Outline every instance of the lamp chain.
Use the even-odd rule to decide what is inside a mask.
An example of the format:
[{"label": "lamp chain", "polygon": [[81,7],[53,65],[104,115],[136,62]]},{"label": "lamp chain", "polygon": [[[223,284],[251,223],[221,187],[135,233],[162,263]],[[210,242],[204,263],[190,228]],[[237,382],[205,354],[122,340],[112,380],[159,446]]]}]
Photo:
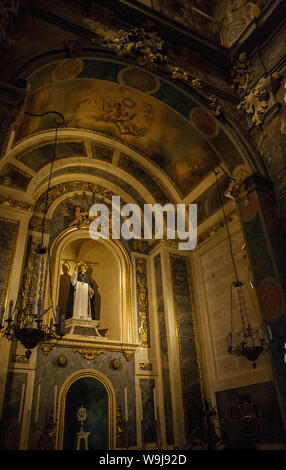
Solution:
[{"label": "lamp chain", "polygon": [[[224,218],[224,220],[227,232],[229,243],[230,253],[237,284],[241,284],[240,280],[239,280],[236,266],[234,258],[232,242],[229,229],[223,201],[218,181],[218,176],[217,178],[218,173],[213,169],[214,175],[215,173],[216,183],[220,200],[220,202]],[[228,177],[232,179],[225,171],[222,167],[220,167]]]}]

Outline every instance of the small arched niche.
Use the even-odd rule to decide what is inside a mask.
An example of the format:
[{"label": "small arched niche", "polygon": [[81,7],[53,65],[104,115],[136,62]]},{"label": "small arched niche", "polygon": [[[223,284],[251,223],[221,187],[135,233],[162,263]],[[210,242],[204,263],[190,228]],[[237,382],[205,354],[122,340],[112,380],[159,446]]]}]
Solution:
[{"label": "small arched niche", "polygon": [[69,291],[71,283],[70,279],[76,265],[82,260],[86,263],[88,268],[87,273],[94,285],[95,296],[94,294],[95,319],[99,321],[99,329],[107,330],[105,335],[108,340],[114,341],[131,342],[131,333],[130,288],[130,273],[129,258],[120,243],[114,240],[94,240],[90,238],[88,229],[78,229],[73,228],[67,230],[58,237],[53,244],[51,252],[51,277],[54,302],[59,305],[61,313],[66,313]]},{"label": "small arched niche", "polygon": [[[114,390],[109,380],[105,375],[98,371],[93,369],[89,370],[84,369],[76,372],[67,378],[60,392],[59,399],[59,416],[57,428],[56,447],[59,450],[94,450],[111,449],[115,447],[115,411],[116,403]],[[84,407],[84,413],[79,416],[78,411]]]}]

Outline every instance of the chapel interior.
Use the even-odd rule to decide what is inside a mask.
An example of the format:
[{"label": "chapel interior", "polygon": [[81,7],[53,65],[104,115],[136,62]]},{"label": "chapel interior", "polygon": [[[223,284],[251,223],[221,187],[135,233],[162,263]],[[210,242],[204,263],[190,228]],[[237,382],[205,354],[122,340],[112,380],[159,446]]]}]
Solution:
[{"label": "chapel interior", "polygon": [[[54,0],[0,0],[0,359],[0,449],[5,450],[231,450],[286,450],[286,161],[286,0]],[[164,237],[150,237],[138,236],[123,237],[121,232],[112,238],[112,203],[120,195],[120,209],[129,203],[137,206],[143,219],[145,205],[184,205],[187,231],[192,221],[188,219],[190,205],[197,206],[197,236],[195,249],[179,249],[179,232],[168,238],[167,211],[163,215]],[[90,229],[95,219],[89,208],[98,203],[106,207],[106,237],[92,237]],[[120,212],[120,226],[128,223],[126,213]],[[76,315],[77,302],[82,302],[84,313]]]}]

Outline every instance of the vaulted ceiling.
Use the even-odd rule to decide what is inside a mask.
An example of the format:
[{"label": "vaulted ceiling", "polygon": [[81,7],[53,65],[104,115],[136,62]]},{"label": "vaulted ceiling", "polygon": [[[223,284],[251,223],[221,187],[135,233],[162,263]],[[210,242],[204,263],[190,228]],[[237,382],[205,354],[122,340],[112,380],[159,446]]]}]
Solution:
[{"label": "vaulted ceiling", "polygon": [[[86,149],[84,143],[75,134],[80,130],[91,131],[90,137],[97,137],[91,145],[93,159],[113,163],[112,142],[122,142],[125,146],[117,160],[117,166],[143,181],[158,196],[160,201],[164,199],[163,192],[156,181],[156,171],[161,173],[182,199],[194,190],[216,165],[223,161],[232,172],[236,167],[244,163],[242,155],[220,124],[207,109],[173,85],[140,68],[113,61],[90,58],[54,61],[33,72],[27,79],[29,90],[24,110],[36,114],[44,113],[48,110],[55,110],[63,115],[65,119],[64,129],[70,129],[68,136],[60,137],[57,149],[57,159],[76,157],[86,157]],[[7,164],[2,167],[2,179],[13,175],[14,184],[25,190],[30,183],[31,174],[36,174],[50,162],[52,142],[47,142],[47,131],[56,127],[50,115],[39,117],[33,117],[23,114],[16,129],[12,146],[13,162],[9,162],[9,155],[7,155]],[[109,145],[100,144],[97,136],[105,136],[110,139]],[[135,150],[141,157],[141,164],[133,160],[131,153]],[[29,142],[29,137],[43,135],[35,144]],[[16,177],[17,166],[20,176]],[[25,166],[27,169],[25,180]]]}]

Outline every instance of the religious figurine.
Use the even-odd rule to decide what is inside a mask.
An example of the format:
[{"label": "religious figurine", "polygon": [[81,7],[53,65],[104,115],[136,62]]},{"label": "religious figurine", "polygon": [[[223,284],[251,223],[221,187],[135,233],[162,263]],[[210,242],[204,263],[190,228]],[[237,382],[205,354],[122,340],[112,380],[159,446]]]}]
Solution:
[{"label": "religious figurine", "polygon": [[83,261],[75,267],[75,271],[71,277],[71,282],[69,295],[67,307],[66,318],[72,317],[78,319],[83,319],[94,320],[95,316],[94,299],[93,300],[94,292],[94,285],[92,281],[87,276],[87,266]]}]

